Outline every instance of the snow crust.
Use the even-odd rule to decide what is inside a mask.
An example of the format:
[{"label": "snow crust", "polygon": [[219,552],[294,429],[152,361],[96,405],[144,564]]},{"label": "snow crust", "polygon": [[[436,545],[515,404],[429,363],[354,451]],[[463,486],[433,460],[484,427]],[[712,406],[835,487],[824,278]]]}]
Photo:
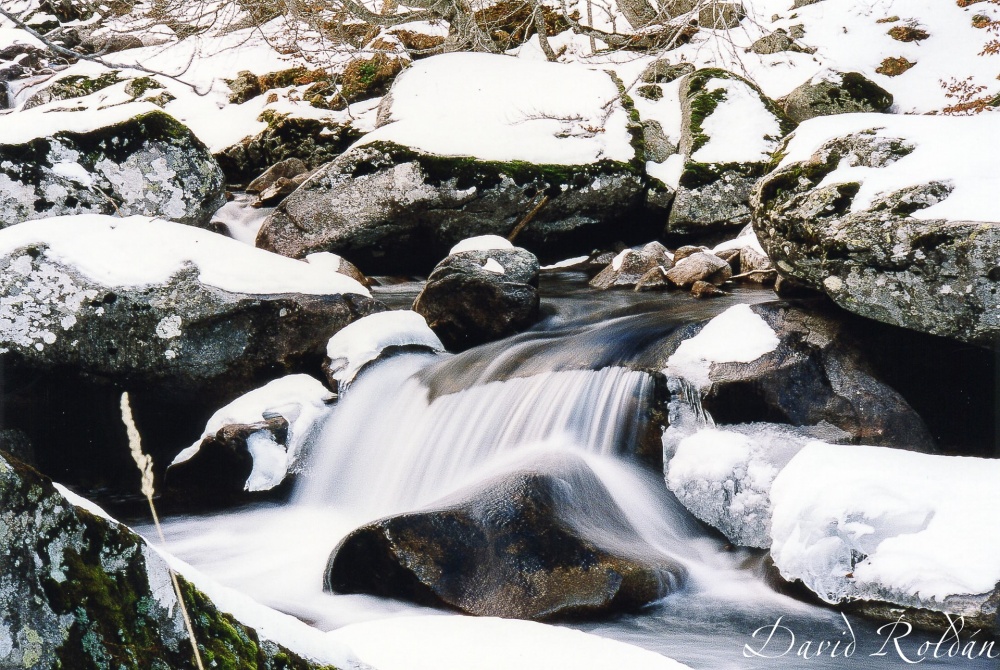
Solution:
[{"label": "snow crust", "polygon": [[350,384],[363,367],[381,356],[387,347],[420,347],[435,351],[445,351],[445,347],[437,336],[428,326],[423,316],[411,310],[398,310],[372,314],[353,322],[336,333],[328,342],[326,352],[330,360],[329,373],[343,388]]},{"label": "snow crust", "polygon": [[395,618],[351,625],[329,633],[329,637],[349,645],[362,660],[382,670],[551,670],[555,668],[572,668],[576,670],[617,670],[623,668],[650,670],[683,670],[689,666],[629,644],[566,628],[528,621],[485,617],[445,616],[416,616]]},{"label": "snow crust", "polygon": [[289,421],[287,445],[278,444],[267,430],[258,431],[248,438],[248,448],[253,458],[253,468],[246,484],[246,491],[269,490],[282,481],[298,464],[302,445],[316,423],[325,412],[334,395],[320,382],[306,374],[296,374],[279,378],[238,398],[213,414],[201,436],[194,444],[183,450],[174,458],[172,465],[187,461],[197,453],[203,440],[214,435],[226,425],[251,424],[263,421],[268,415],[277,414]]},{"label": "snow crust", "polygon": [[193,266],[198,269],[200,283],[230,292],[265,295],[287,293],[322,295],[351,293],[371,296],[366,288],[349,277],[246,245],[216,233],[186,225],[140,216],[121,218],[99,215],[77,215],[30,221],[0,230],[0,255],[31,245],[44,248],[46,258],[71,266],[99,284],[117,287],[136,287],[163,283],[183,268]]},{"label": "snow crust", "polygon": [[729,308],[711,320],[693,337],[684,341],[670,357],[663,372],[669,377],[682,377],[702,389],[710,384],[709,374],[713,363],[734,362],[749,363],[774,350],[780,342],[774,330],[746,304],[740,304]]},{"label": "snow crust", "polygon": [[541,164],[582,165],[605,159],[626,162],[635,156],[627,129],[628,115],[617,99],[620,93],[609,74],[573,64],[559,64],[478,53],[450,53],[421,60],[402,73],[393,84],[389,121],[358,142],[388,141],[438,155],[471,156],[484,160],[503,161],[521,160]]},{"label": "snow crust", "polygon": [[509,249],[514,248],[513,244],[505,238],[497,235],[484,235],[464,239],[451,248],[449,255],[467,251],[481,251],[497,249]]},{"label": "snow crust", "polygon": [[785,579],[800,579],[828,603],[855,598],[881,600],[937,610],[948,596],[988,594],[1000,583],[1000,563],[995,552],[1000,543],[1000,528],[994,516],[1000,502],[1000,460],[930,455],[879,447],[812,443],[803,448],[776,477],[772,489],[772,557]]},{"label": "snow crust", "polygon": [[539,268],[542,270],[556,270],[564,268],[571,267],[588,260],[589,256],[579,256],[562,260],[550,265],[546,265]]},{"label": "snow crust", "polygon": [[854,114],[810,119],[799,126],[789,141],[779,168],[806,160],[825,143],[836,138],[874,130],[872,137],[882,139],[898,138],[913,147],[913,151],[880,168],[851,165],[849,158],[842,159],[837,169],[824,178],[820,186],[858,181],[862,186],[852,202],[851,211],[867,209],[876,197],[910,186],[939,181],[949,183],[955,189],[944,200],[911,214],[912,218],[960,221],[999,221],[995,201],[997,186],[996,176],[1000,171],[1000,157],[993,143],[983,139],[1000,136],[1000,114],[985,113],[971,117],[917,116],[871,114]]},{"label": "snow crust", "polygon": [[713,253],[717,254],[723,251],[734,249],[740,249],[748,247],[753,250],[762,255],[767,257],[767,254],[761,245],[757,236],[751,225],[749,225],[740,232],[736,238],[716,245],[712,250]]},{"label": "snow crust", "polygon": [[777,146],[782,134],[780,125],[776,117],[769,111],[758,93],[742,81],[713,78],[705,84],[705,94],[722,91],[725,98],[719,102],[715,110],[702,121],[702,130],[709,140],[691,155],[691,160],[702,163],[757,163],[767,161]]}]

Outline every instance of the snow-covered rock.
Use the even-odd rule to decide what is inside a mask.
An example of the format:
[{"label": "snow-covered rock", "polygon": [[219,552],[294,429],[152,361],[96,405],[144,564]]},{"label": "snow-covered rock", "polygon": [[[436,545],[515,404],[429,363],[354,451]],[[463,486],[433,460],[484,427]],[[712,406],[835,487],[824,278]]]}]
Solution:
[{"label": "snow-covered rock", "polygon": [[762,244],[780,272],[825,293],[843,308],[875,320],[990,347],[1000,335],[1000,273],[996,261],[1000,254],[1000,221],[994,205],[996,183],[990,176],[1000,172],[1000,158],[986,138],[1000,133],[1000,117],[994,114],[963,118],[928,116],[846,115],[813,119],[800,126],[782,151],[783,161],[761,181],[754,197],[754,227]]},{"label": "snow-covered rock", "polygon": [[668,407],[670,424],[662,437],[666,483],[684,505],[705,522],[721,530],[735,545],[768,547],[771,482],[786,462],[808,442],[819,439],[829,442],[871,442],[917,450],[931,450],[934,444],[921,420],[898,393],[877,379],[850,343],[838,321],[822,315],[776,305],[733,306],[711,321],[682,328],[674,336],[674,349],[663,370],[672,396]]},{"label": "snow-covered rock", "polygon": [[283,369],[292,370],[310,359],[320,360],[326,342],[339,328],[381,307],[357,281],[326,269],[264,252],[220,235],[189,226],[142,217],[114,218],[94,214],[32,221],[0,230],[0,350],[8,360],[33,369],[67,366],[82,373],[129,379],[131,384],[147,383],[180,391],[218,387],[230,396],[258,385],[261,374]]},{"label": "snow-covered rock", "polygon": [[508,249],[494,249],[461,252],[448,256],[435,267],[422,291],[414,301],[413,310],[421,315],[449,350],[458,351],[515,334],[532,325],[538,319],[540,299],[538,291],[539,263],[534,255],[519,246]]},{"label": "snow-covered rock", "polygon": [[186,127],[148,102],[96,111],[53,112],[44,107],[18,114],[0,124],[0,226],[9,226],[33,219],[71,214],[94,213],[155,216],[195,225],[206,225],[214,211],[224,203],[223,175],[204,145]]},{"label": "snow-covered rock", "polygon": [[[0,665],[7,667],[51,668],[101,666],[113,655],[124,654],[137,666],[150,667],[165,663],[172,667],[193,667],[191,646],[169,570],[176,567],[134,532],[106,516],[101,509],[9,458],[0,454],[0,567],[4,576],[3,597],[0,601]],[[355,656],[338,640],[315,641],[323,635],[291,617],[264,608],[218,585],[206,583],[210,596],[199,588],[200,576],[185,574],[177,578],[202,656],[233,667],[245,667],[247,663],[335,664],[347,668],[359,667]]]},{"label": "snow-covered rock", "polygon": [[997,588],[1000,583],[1000,563],[996,556],[1000,530],[992,515],[1000,503],[1000,460],[925,455],[875,447],[812,443],[799,452],[776,478],[771,491],[773,511],[771,556],[784,578],[800,580],[826,602],[879,601],[910,608],[919,608],[965,616],[967,625],[989,628],[997,626]]},{"label": "snow-covered rock", "polygon": [[305,374],[296,374],[277,379],[238,398],[213,414],[199,440],[178,454],[167,469],[167,487],[198,499],[220,501],[248,492],[267,491],[279,486],[287,476],[301,470],[303,444],[318,420],[335,397],[321,382]]},{"label": "snow-covered rock", "polygon": [[398,77],[380,110],[380,125],[355,147],[319,171],[282,204],[261,230],[257,245],[292,257],[324,249],[344,254],[368,273],[373,267],[395,272],[411,270],[424,272],[454,244],[471,235],[507,235],[533,211],[534,216],[516,239],[530,250],[591,251],[595,243],[634,238],[655,225],[645,215],[648,181],[638,162],[628,112],[616,82],[607,74],[582,67],[463,52],[421,60]]},{"label": "snow-covered rock", "polygon": [[327,362],[323,365],[328,379],[340,392],[344,390],[367,365],[385,356],[404,351],[424,351],[437,352],[444,351],[445,347],[421,314],[408,310],[395,310],[372,314],[356,321],[338,332],[329,340],[326,350]]},{"label": "snow-covered rock", "polygon": [[732,73],[716,69],[703,69],[684,77],[679,84],[682,116],[680,151],[684,160],[666,230],[672,233],[693,233],[746,225],[750,219],[749,196],[756,179],[765,173],[771,156],[782,138],[795,126],[754,84]]}]

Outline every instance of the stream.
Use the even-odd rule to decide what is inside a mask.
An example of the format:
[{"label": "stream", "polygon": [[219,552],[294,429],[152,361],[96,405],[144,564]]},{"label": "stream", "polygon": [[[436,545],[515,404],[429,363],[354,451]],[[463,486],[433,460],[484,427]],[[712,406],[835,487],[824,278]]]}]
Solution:
[{"label": "stream", "polygon": [[[925,667],[996,668],[997,661],[947,657],[947,643],[920,655],[920,644],[939,642],[941,634],[915,631],[904,639],[878,624],[779,594],[764,582],[761,552],[734,549],[691,516],[666,489],[661,474],[633,454],[647,424],[643,409],[656,389],[655,379],[637,368],[653,368],[647,353],[678,326],[713,317],[732,305],[775,300],[771,290],[738,288],[729,296],[703,302],[680,293],[658,294],[588,290],[583,275],[568,273],[542,277],[543,320],[530,331],[456,355],[400,354],[374,367],[355,381],[308,439],[308,464],[286,504],[262,504],[210,515],[168,517],[163,521],[168,551],[226,585],[326,631],[362,621],[441,611],[370,596],[323,593],[323,572],[332,548],[354,528],[383,516],[421,509],[455,492],[547,454],[570,452],[585,460],[643,540],[656,551],[683,564],[690,574],[685,587],[638,613],[596,621],[559,623],[656,651],[696,668],[849,667],[907,667],[919,659]],[[421,285],[413,282],[377,287],[375,295],[394,308],[408,308]],[[140,526],[137,530],[151,538],[155,530]]]}]

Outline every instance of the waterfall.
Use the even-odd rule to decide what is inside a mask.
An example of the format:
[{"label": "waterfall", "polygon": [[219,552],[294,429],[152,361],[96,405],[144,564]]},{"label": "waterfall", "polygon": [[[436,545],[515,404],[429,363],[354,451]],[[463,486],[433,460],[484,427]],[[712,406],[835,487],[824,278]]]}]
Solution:
[{"label": "waterfall", "polygon": [[419,507],[474,481],[533,450],[566,449],[578,453],[611,457],[637,442],[654,387],[649,375],[618,366],[594,370],[563,370],[474,385],[464,390],[434,396],[417,374],[434,363],[435,356],[407,355],[386,361],[352,385],[308,447],[313,457],[296,498],[300,504],[362,507],[367,513],[386,513]]}]

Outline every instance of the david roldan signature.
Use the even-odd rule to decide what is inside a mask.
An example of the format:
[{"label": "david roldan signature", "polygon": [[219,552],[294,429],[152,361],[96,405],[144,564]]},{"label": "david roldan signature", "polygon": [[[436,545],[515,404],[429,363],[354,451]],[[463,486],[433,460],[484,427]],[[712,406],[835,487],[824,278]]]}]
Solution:
[{"label": "david roldan signature", "polygon": [[[964,617],[953,618],[946,614],[948,626],[936,641],[927,640],[912,650],[913,640],[908,640],[906,645],[901,642],[913,633],[913,626],[901,616],[898,620],[883,625],[875,631],[882,640],[878,650],[866,655],[872,657],[881,657],[895,655],[909,664],[918,664],[930,658],[986,658],[993,659],[1000,658],[1000,650],[994,650],[994,641],[973,639],[980,633],[977,629],[963,638],[961,634],[965,626]],[[779,617],[774,624],[758,628],[751,636],[754,642],[744,645],[743,656],[749,658],[753,657],[771,659],[794,655],[803,659],[811,659],[821,656],[836,658],[851,658],[858,650],[857,639],[849,620],[842,614],[846,629],[837,640],[798,640],[792,629],[781,624],[783,617]]]}]

